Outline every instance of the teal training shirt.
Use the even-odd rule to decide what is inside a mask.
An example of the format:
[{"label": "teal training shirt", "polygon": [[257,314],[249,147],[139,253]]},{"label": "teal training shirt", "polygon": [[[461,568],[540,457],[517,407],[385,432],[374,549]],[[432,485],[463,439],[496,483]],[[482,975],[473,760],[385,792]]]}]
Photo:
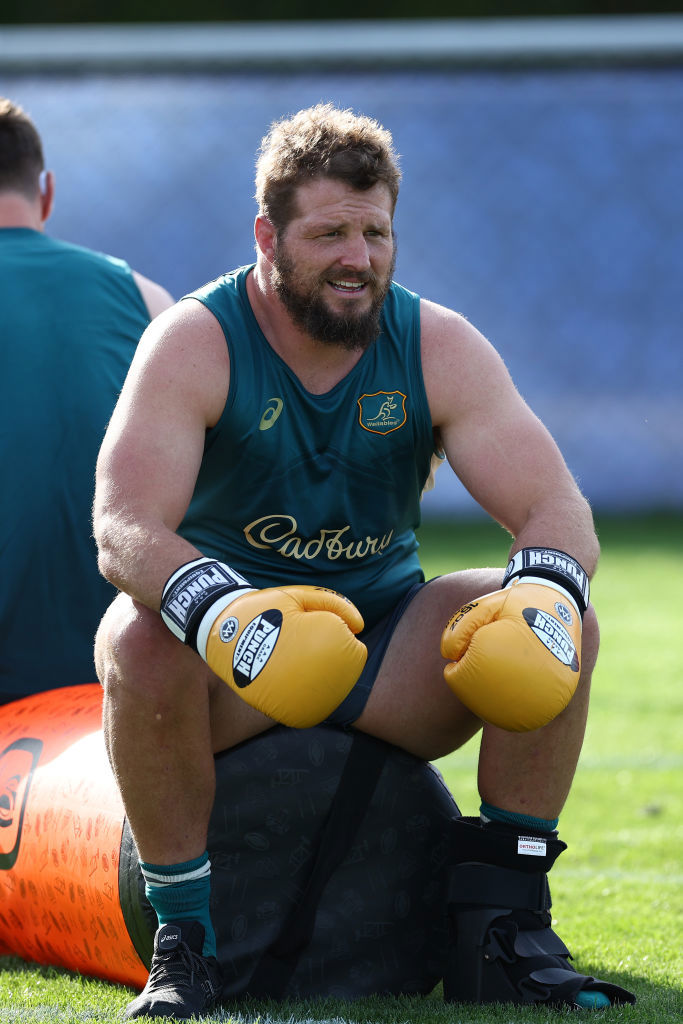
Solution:
[{"label": "teal training shirt", "polygon": [[122,261],[56,240],[40,232],[23,228],[0,228],[0,344],[3,358],[0,376],[0,580],[0,700],[62,686],[96,681],[92,643],[100,618],[116,592],[98,572],[91,522],[95,464],[98,450],[138,340],[149,321],[149,313],[128,265]]},{"label": "teal training shirt", "polygon": [[179,531],[205,554],[229,563],[258,588],[296,583],[322,585],[341,592],[359,607],[368,629],[386,613],[411,585],[424,579],[417,553],[416,529],[420,521],[420,497],[429,472],[434,440],[421,368],[419,296],[394,283],[383,306],[380,335],[347,376],[325,395],[311,395],[268,343],[258,326],[246,293],[246,278],[252,267],[244,267],[209,284],[192,294],[214,314],[224,331],[229,352],[231,380],[226,405],[218,424],[207,433],[203,460],[192,501]]}]

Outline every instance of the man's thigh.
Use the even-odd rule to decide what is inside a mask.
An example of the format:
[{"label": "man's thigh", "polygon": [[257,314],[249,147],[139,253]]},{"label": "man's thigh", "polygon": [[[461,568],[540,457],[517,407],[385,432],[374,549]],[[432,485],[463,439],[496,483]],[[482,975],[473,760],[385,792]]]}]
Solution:
[{"label": "man's thigh", "polygon": [[407,607],[395,629],[386,651],[365,709],[355,724],[360,729],[427,759],[440,757],[459,747],[478,731],[482,724],[455,696],[444,681],[443,668],[447,663],[440,653],[441,635],[450,618],[462,605],[499,587],[502,573],[500,569],[482,569],[450,574],[431,581],[418,592]]}]

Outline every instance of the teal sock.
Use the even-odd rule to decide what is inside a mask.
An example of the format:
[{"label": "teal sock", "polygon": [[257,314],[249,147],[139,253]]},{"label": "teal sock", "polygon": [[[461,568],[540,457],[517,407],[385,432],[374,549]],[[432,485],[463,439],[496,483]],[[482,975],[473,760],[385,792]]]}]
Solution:
[{"label": "teal sock", "polygon": [[507,811],[482,801],[480,808],[480,818],[485,825],[490,822],[507,825],[516,828],[524,828],[543,833],[556,831],[559,819],[544,819],[528,815]]},{"label": "teal sock", "polygon": [[171,865],[157,865],[139,861],[145,884],[145,893],[159,920],[159,925],[187,920],[199,921],[203,926],[205,932],[203,948],[203,956],[216,956],[216,939],[209,909],[209,902],[211,886],[209,857],[207,852],[194,860]]}]

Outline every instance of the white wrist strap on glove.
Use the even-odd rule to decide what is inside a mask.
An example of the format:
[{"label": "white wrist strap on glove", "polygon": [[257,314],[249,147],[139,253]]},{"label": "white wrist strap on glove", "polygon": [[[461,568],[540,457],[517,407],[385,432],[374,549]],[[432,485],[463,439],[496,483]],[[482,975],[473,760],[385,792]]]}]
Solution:
[{"label": "white wrist strap on glove", "polygon": [[160,610],[163,621],[174,635],[184,643],[203,654],[199,647],[200,633],[204,652],[209,631],[219,612],[240,595],[254,590],[245,578],[225,564],[209,558],[203,557],[180,566],[171,576],[164,586]]},{"label": "white wrist strap on glove", "polygon": [[515,554],[508,564],[503,580],[502,588],[517,582],[521,576],[525,582],[531,582],[531,578],[538,583],[558,587],[572,599],[582,618],[588,605],[590,596],[589,577],[578,561],[560,550],[539,547],[537,548],[524,548]]}]

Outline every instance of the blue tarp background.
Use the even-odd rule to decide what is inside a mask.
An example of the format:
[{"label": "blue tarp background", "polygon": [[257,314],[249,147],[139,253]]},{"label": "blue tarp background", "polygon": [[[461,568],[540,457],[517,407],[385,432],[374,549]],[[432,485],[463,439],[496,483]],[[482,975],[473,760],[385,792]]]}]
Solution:
[{"label": "blue tarp background", "polygon": [[[586,68],[582,69],[314,73],[251,73],[112,75],[0,74],[0,91],[28,109],[43,135],[47,162],[57,175],[57,202],[49,233],[126,258],[136,269],[165,285],[177,296],[253,257],[253,166],[258,143],[272,120],[323,99],[375,116],[393,132],[405,175],[396,220],[399,243],[398,281],[465,314],[498,347],[525,398],[548,425],[597,512],[683,507],[683,68]],[[472,500],[444,467],[434,492],[425,499],[425,513],[473,513]]]}]

